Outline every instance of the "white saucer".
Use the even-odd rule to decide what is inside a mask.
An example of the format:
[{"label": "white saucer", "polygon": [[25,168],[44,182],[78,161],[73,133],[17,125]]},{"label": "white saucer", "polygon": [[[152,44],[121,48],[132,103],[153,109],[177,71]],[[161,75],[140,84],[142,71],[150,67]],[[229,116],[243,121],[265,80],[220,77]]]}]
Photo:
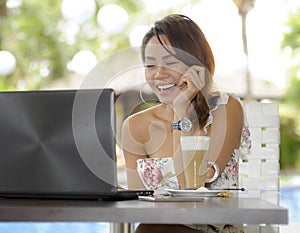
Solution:
[{"label": "white saucer", "polygon": [[173,195],[180,196],[198,197],[213,197],[217,196],[224,190],[209,190],[205,188],[204,189],[192,190],[188,190],[170,189],[165,189],[165,190]]}]

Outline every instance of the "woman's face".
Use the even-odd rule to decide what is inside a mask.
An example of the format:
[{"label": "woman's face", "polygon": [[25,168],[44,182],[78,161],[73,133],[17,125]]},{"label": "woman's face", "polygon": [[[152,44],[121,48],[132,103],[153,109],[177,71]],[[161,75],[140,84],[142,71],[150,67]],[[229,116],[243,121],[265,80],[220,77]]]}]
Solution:
[{"label": "woman's face", "polygon": [[[146,79],[150,86],[161,102],[167,104],[171,104],[180,91],[178,85],[179,81],[188,68],[189,67],[166,51],[160,43],[156,36],[155,36],[150,39],[145,48],[145,59],[144,63],[145,69],[145,75]],[[172,53],[175,53],[168,40],[166,36],[162,35],[160,38],[164,44]]]}]

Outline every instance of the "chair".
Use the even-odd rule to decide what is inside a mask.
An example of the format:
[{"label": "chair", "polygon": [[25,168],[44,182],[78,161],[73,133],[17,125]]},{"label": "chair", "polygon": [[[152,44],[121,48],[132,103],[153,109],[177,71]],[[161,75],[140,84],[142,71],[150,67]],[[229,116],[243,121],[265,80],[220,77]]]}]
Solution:
[{"label": "chair", "polygon": [[[279,173],[280,169],[279,162],[280,127],[279,108],[277,103],[245,102],[245,111],[249,126],[251,145],[250,151],[247,155],[240,154],[239,163],[239,183],[240,187],[244,187],[247,191],[239,193],[239,197],[260,198],[279,205]],[[246,233],[261,232],[259,233],[279,232],[279,226],[259,225],[248,225],[246,228]]]}]

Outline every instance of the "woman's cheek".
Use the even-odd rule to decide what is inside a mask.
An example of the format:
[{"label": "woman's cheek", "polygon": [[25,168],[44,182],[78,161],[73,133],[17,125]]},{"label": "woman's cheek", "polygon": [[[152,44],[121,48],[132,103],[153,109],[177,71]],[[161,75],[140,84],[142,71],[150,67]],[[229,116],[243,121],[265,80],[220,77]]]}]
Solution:
[{"label": "woman's cheek", "polygon": [[185,64],[181,62],[180,63],[175,66],[177,67],[174,67],[174,71],[176,71],[177,73],[184,74],[188,69],[190,67]]},{"label": "woman's cheek", "polygon": [[152,80],[151,76],[152,76],[151,72],[152,73],[149,69],[146,69],[144,73],[145,73],[145,77],[147,81],[150,80]]},{"label": "woman's cheek", "polygon": [[151,81],[155,79],[152,77],[154,77],[153,72],[154,71],[149,70],[145,70],[145,77],[146,81]]},{"label": "woman's cheek", "polygon": [[154,75],[152,73],[154,72],[149,71],[145,71],[145,77],[146,81],[151,89],[155,92],[156,90],[154,80]]}]

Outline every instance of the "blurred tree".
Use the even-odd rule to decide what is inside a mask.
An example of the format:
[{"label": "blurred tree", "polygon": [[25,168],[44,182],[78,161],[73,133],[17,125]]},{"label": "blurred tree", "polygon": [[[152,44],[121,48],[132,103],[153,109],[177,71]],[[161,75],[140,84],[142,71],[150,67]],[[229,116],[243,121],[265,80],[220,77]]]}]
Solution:
[{"label": "blurred tree", "polygon": [[288,86],[283,100],[281,103],[281,152],[282,157],[281,160],[282,162],[281,167],[284,169],[300,169],[300,62],[299,64],[300,56],[300,9],[298,9],[296,13],[290,15],[287,24],[289,30],[284,34],[284,38],[282,42],[282,49],[290,52],[293,60],[292,65],[290,68],[290,78]]},{"label": "blurred tree", "polygon": [[[12,53],[16,57],[17,63],[16,68],[12,74],[0,76],[0,90],[25,89],[38,89],[45,88],[55,80],[62,79],[66,79],[74,73],[70,68],[70,62],[75,54],[82,50],[89,50],[94,54],[99,61],[113,53],[124,48],[130,47],[129,36],[130,32],[133,27],[141,24],[148,25],[153,23],[153,18],[169,13],[173,10],[189,4],[197,4],[200,0],[189,0],[172,7],[153,13],[147,12],[144,0],[94,0],[96,4],[96,11],[92,18],[85,22],[77,24],[64,18],[61,9],[62,4],[64,0],[0,0],[0,50],[6,50]],[[127,12],[129,16],[129,22],[122,32],[115,34],[109,33],[99,26],[97,19],[97,11],[106,4],[116,4],[124,8]],[[79,10],[74,7],[70,9],[71,13]],[[113,17],[118,19],[118,15],[113,15]]]},{"label": "blurred tree", "polygon": [[300,55],[300,8],[296,13],[291,15],[289,18],[288,23],[289,31],[284,34],[284,38],[282,42],[282,49],[289,49],[292,51],[292,55],[295,61],[292,66],[290,71],[291,77],[290,83],[285,96],[286,101],[296,104],[298,106],[300,106],[300,65],[299,61]]},{"label": "blurred tree", "polygon": [[[238,9],[238,12],[241,18],[242,29],[242,33],[243,49],[245,54],[248,60],[248,50],[247,33],[246,20],[248,12],[254,7],[255,0],[233,0],[233,1]],[[250,72],[248,66],[248,62],[247,60],[246,79],[246,92],[245,96],[247,99],[251,99],[252,92],[251,87],[252,86],[251,81]]]},{"label": "blurred tree", "polygon": [[6,0],[0,0],[0,17],[5,17],[6,15],[6,9],[7,11],[6,4]]},{"label": "blurred tree", "polygon": [[[97,22],[97,15],[95,14],[93,18],[79,25],[77,25],[64,19],[61,12],[62,0],[32,0],[16,1],[20,4],[11,6],[9,4],[10,0],[0,0],[0,50],[6,50],[12,53],[17,59],[17,66],[15,70],[12,74],[5,76],[0,74],[0,90],[13,89],[39,89],[45,87],[55,79],[65,78],[72,73],[68,68],[68,64],[76,53],[83,49],[89,50],[95,54],[99,59],[129,45],[128,37],[126,27],[124,32],[119,34],[110,34],[101,29]],[[142,7],[142,0],[136,1],[131,0],[127,1],[115,0],[117,1],[109,1],[119,5],[125,8],[128,13],[134,18]],[[97,10],[109,2],[104,1],[96,0]],[[132,24],[131,20],[128,26]]]},{"label": "blurred tree", "polygon": [[[58,1],[44,1],[32,0],[30,1],[25,1],[19,6],[6,9],[7,14],[2,19],[0,23],[1,29],[1,49],[10,51],[16,58],[18,64],[14,73],[8,76],[0,77],[0,89],[14,89],[18,87],[23,88],[40,88],[45,80],[63,76],[65,72],[66,62],[64,52],[67,48],[64,43],[58,40],[58,33],[55,19],[60,18],[60,5]],[[49,11],[50,8],[54,10]]]}]

